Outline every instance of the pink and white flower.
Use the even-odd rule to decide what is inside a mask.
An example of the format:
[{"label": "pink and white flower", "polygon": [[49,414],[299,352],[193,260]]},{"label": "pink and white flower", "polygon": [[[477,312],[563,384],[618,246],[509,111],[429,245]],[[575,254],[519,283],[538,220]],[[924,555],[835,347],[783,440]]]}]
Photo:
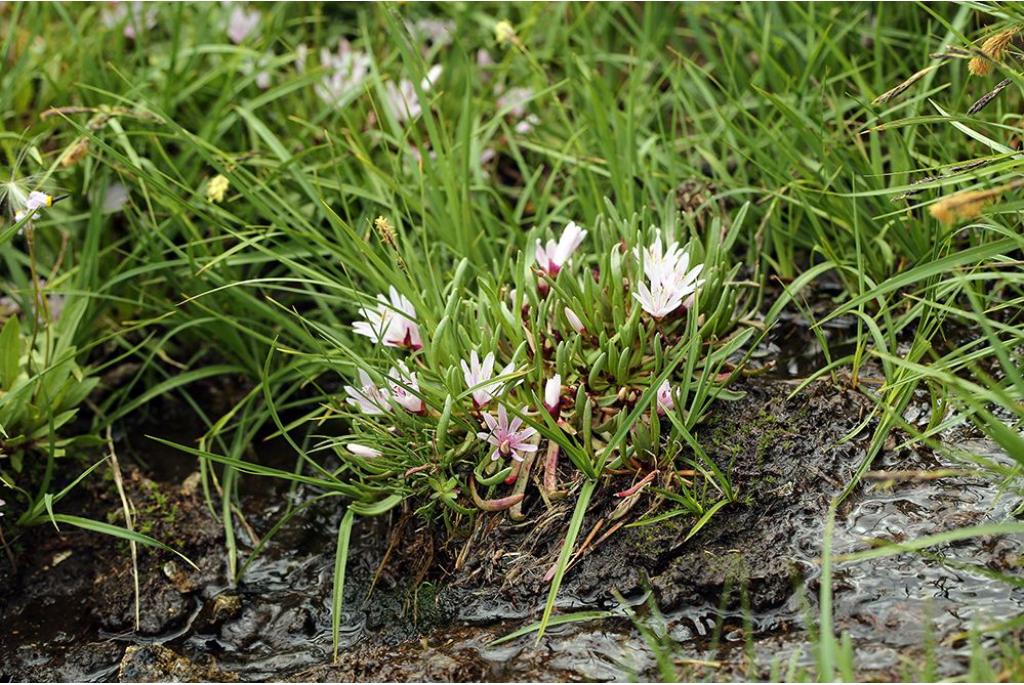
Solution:
[{"label": "pink and white flower", "polygon": [[235,6],[229,16],[227,28],[227,34],[230,40],[236,44],[241,44],[259,24],[261,19],[261,13],[256,10],[247,11],[243,6]]},{"label": "pink and white flower", "polygon": [[348,396],[346,402],[368,415],[383,415],[391,411],[391,406],[389,402],[390,394],[387,389],[378,387],[366,372],[361,369],[358,372],[360,386],[358,388],[351,386],[344,386],[345,392]]},{"label": "pink and white flower", "polygon": [[576,333],[581,335],[586,333],[586,328],[579,316],[569,307],[565,307],[564,312],[567,320],[569,324]]},{"label": "pink and white flower", "polygon": [[656,407],[658,415],[663,415],[674,409],[674,391],[667,378],[656,391]]},{"label": "pink and white flower", "polygon": [[489,431],[477,433],[478,438],[485,441],[494,446],[491,459],[496,461],[500,457],[510,457],[516,461],[522,462],[526,453],[537,451],[537,445],[530,440],[538,433],[534,428],[522,428],[523,420],[517,416],[510,421],[505,407],[501,404],[498,409],[497,418],[489,413],[484,413],[482,417]]},{"label": "pink and white flower", "polygon": [[[481,364],[477,351],[473,350],[471,353],[469,363],[464,360],[460,362],[466,384],[470,388],[475,388],[472,392],[473,404],[478,408],[482,408],[499,393],[504,391],[507,384],[501,381],[487,383],[494,375],[495,357],[493,352],[488,353]],[[503,376],[510,374],[514,369],[514,365],[510,363],[496,375]]]},{"label": "pink and white flower", "polygon": [[546,382],[544,390],[544,406],[553,417],[557,417],[561,402],[561,376],[557,374]]},{"label": "pink and white flower", "polygon": [[399,362],[398,366],[391,368],[389,372],[389,381],[392,400],[408,411],[414,413],[422,413],[425,409],[425,404],[419,396],[419,387],[416,373],[409,370],[404,362]]},{"label": "pink and white flower", "polygon": [[652,245],[643,250],[634,247],[634,256],[641,263],[649,284],[639,283],[633,293],[634,297],[645,311],[656,319],[660,319],[682,307],[691,305],[698,289],[705,281],[698,278],[703,269],[703,264],[699,264],[690,270],[690,254],[680,249],[678,242],[674,242],[663,251],[660,230]]},{"label": "pink and white flower", "polygon": [[[316,94],[326,103],[336,107],[340,106],[361,88],[368,75],[371,62],[370,56],[362,51],[354,50],[348,40],[340,39],[336,53],[324,48],[320,52],[320,65],[327,72],[315,88]],[[303,54],[302,61],[304,71],[305,59]]]},{"label": "pink and white flower", "polygon": [[541,271],[553,277],[558,274],[561,269],[568,261],[570,257],[580,245],[588,233],[574,222],[570,221],[566,226],[557,244],[553,239],[549,239],[544,246],[538,238],[536,242],[535,253],[536,262]]},{"label": "pink and white flower", "polygon": [[354,322],[353,329],[356,334],[365,336],[377,343],[392,347],[408,347],[416,351],[423,346],[422,338],[416,322],[416,312],[411,302],[392,285],[389,289],[390,301],[382,294],[378,294],[377,299],[378,304],[375,308],[363,307],[359,309],[359,313],[365,320]]},{"label": "pink and white flower", "polygon": [[[385,105],[399,123],[414,119],[422,113],[422,107],[413,82],[403,78],[397,85],[392,81],[385,82]],[[429,92],[439,79],[442,72],[442,65],[433,65],[420,84],[420,88],[424,93]]]},{"label": "pink and white flower", "polygon": [[374,458],[383,455],[380,451],[371,447],[356,443],[348,443],[346,447],[348,451],[357,456],[368,458]]}]

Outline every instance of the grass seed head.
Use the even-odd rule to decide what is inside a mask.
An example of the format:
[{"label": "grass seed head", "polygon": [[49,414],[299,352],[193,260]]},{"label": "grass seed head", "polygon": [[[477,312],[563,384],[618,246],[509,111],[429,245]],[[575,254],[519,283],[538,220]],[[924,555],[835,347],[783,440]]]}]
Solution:
[{"label": "grass seed head", "polygon": [[966,191],[947,196],[932,204],[929,208],[931,215],[942,223],[951,224],[976,218],[988,205],[997,200],[1004,194],[1009,191],[1024,185],[1024,179],[986,190],[974,191]]},{"label": "grass seed head", "polygon": [[394,227],[386,216],[381,215],[375,218],[373,222],[374,229],[376,230],[380,239],[383,243],[397,249],[397,239]]},{"label": "grass seed head", "polygon": [[981,51],[985,56],[977,56],[971,59],[967,67],[970,73],[976,76],[986,76],[992,72],[993,64],[1001,60],[1006,50],[1020,31],[1020,27],[1014,26],[991,36],[982,44]]}]

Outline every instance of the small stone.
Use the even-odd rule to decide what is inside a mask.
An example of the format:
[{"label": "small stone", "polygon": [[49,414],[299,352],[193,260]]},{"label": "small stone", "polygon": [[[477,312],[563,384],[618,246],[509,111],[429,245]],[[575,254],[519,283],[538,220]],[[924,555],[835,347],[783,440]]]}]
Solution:
[{"label": "small stone", "polygon": [[240,613],[242,606],[241,596],[233,594],[221,594],[214,598],[211,613],[211,618],[213,623],[218,623],[236,616]]},{"label": "small stone", "polygon": [[172,584],[178,592],[185,594],[191,593],[197,589],[197,584],[191,576],[181,568],[179,564],[172,560],[165,563],[162,570],[164,574]]},{"label": "small stone", "polygon": [[201,484],[201,474],[197,470],[186,477],[181,486],[181,493],[186,497],[190,497],[194,495],[199,491]]}]

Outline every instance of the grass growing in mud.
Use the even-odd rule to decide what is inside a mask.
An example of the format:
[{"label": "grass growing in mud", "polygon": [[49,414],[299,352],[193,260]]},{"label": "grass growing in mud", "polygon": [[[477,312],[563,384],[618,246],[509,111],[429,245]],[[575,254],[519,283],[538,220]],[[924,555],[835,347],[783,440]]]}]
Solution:
[{"label": "grass growing in mud", "polygon": [[[877,457],[895,444],[947,449],[937,437],[949,426],[969,420],[1004,449],[1012,462],[956,454],[1017,496],[1024,464],[1019,179],[1019,8],[1012,5],[458,5],[10,5],[2,7],[4,223],[0,231],[6,293],[0,353],[4,545],[13,549],[42,524],[76,525],[149,545],[163,544],[136,529],[83,518],[61,504],[81,480],[120,466],[110,436],[169,393],[191,406],[207,429],[198,442],[170,441],[197,464],[207,504],[224,527],[229,578],[238,580],[256,553],[240,536],[239,483],[252,476],[277,478],[344,507],[335,549],[334,638],[337,643],[349,538],[359,518],[412,512],[457,539],[481,516],[530,521],[562,498],[572,502],[559,555],[543,571],[551,585],[537,631],[552,622],[561,579],[595,535],[581,537],[588,506],[617,500],[616,517],[642,526],[684,516],[689,537],[744,500],[726,464],[713,461],[695,435],[710,411],[735,398],[734,380],[769,370],[761,353],[782,314],[803,316],[822,348],[822,362],[793,393],[821,377],[869,396],[875,409],[848,438],[871,430],[869,449],[836,504],[855,493]],[[194,395],[198,384],[224,381],[243,388],[215,413]],[[259,459],[259,444],[270,437],[288,441],[295,463],[272,466]],[[903,418],[923,390],[932,408],[926,426]],[[838,644],[824,651],[822,678],[836,673]],[[827,333],[837,321],[848,321],[850,334],[833,346]],[[827,602],[821,602],[823,645],[831,645]],[[301,515],[305,502],[289,501],[281,520]],[[1010,520],[998,532],[1024,533]]]}]

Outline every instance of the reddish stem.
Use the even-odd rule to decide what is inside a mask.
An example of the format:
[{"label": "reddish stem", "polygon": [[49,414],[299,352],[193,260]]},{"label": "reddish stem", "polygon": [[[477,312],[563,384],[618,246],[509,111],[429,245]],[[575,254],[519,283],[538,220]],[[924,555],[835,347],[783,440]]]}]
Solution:
[{"label": "reddish stem", "polygon": [[470,495],[475,505],[480,509],[484,511],[499,511],[507,509],[522,501],[524,494],[515,494],[502,498],[487,500],[481,499],[476,490],[475,479],[470,478]]},{"label": "reddish stem", "polygon": [[639,482],[627,489],[614,494],[617,497],[624,498],[635,494],[650,483],[654,479],[658,472],[657,469],[649,473]]},{"label": "reddish stem", "polygon": [[559,453],[559,445],[553,441],[549,441],[545,461],[543,481],[544,489],[549,493],[554,492],[557,488],[557,464]]}]

